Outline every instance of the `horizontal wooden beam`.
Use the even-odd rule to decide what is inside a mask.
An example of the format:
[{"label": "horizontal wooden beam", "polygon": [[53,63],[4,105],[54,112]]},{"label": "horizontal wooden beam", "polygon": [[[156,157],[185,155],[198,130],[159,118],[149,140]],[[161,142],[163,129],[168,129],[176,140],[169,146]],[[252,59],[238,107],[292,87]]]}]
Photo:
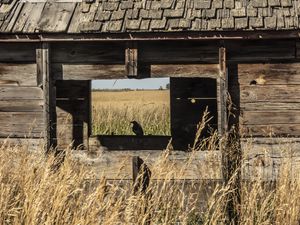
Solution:
[{"label": "horizontal wooden beam", "polygon": [[193,32],[189,31],[173,32],[149,32],[127,33],[110,33],[88,34],[90,33],[82,34],[66,34],[62,33],[44,34],[0,34],[0,42],[39,42],[43,41],[47,42],[68,41],[119,41],[142,40],[210,40],[215,40],[238,39],[299,39],[300,34],[299,30],[288,30],[276,31],[272,30],[268,31],[260,30],[262,31],[215,31]]}]

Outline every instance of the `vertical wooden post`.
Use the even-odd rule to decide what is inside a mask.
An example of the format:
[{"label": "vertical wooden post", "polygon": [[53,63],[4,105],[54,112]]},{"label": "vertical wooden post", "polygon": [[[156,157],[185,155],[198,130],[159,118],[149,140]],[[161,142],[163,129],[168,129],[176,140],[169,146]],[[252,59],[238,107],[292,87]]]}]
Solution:
[{"label": "vertical wooden post", "polygon": [[151,171],[150,170],[141,158],[137,156],[134,156],[132,159],[132,166],[133,178],[134,192],[136,193],[139,191],[141,191],[141,193],[145,194],[147,189],[149,185],[151,175]]},{"label": "vertical wooden post", "polygon": [[226,49],[222,46],[219,50],[219,68],[218,89],[218,130],[219,136],[223,136],[226,132],[227,130],[227,107],[226,103],[227,99],[228,80],[227,75],[226,52]]},{"label": "vertical wooden post", "polygon": [[126,72],[128,77],[137,77],[138,75],[138,50],[137,43],[135,42],[128,42],[125,51],[125,60]]},{"label": "vertical wooden post", "polygon": [[44,127],[44,131],[45,149],[46,153],[51,147],[55,147],[54,142],[56,135],[55,111],[56,103],[54,82],[51,75],[50,68],[50,47],[49,43],[41,43],[39,47],[38,47],[36,51],[37,67],[37,79],[39,86],[43,88],[44,105],[43,109]]}]

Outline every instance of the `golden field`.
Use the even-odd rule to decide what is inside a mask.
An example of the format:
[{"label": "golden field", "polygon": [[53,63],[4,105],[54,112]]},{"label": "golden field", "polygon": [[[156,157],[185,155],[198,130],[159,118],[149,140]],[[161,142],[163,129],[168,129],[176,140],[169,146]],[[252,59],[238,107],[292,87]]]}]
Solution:
[{"label": "golden field", "polygon": [[136,120],[143,128],[145,135],[170,135],[170,112],[169,101],[170,103],[169,91],[165,90],[141,90],[137,91],[92,91],[92,114],[93,134],[103,134],[128,135],[132,134],[130,121]]}]

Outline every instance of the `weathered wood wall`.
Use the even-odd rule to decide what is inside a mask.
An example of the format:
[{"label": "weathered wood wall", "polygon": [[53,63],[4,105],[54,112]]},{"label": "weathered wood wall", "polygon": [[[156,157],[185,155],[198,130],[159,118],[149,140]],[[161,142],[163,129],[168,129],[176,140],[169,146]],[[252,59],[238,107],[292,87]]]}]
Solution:
[{"label": "weathered wood wall", "polygon": [[283,64],[277,63],[268,63],[266,64],[239,64],[237,68],[238,75],[234,74],[238,80],[234,82],[230,88],[235,99],[240,99],[237,103],[237,107],[240,108],[240,115],[239,122],[241,134],[245,136],[254,136],[258,137],[275,136],[300,136],[300,63],[287,63]]},{"label": "weathered wood wall", "polygon": [[[37,45],[33,44],[11,43],[1,43],[0,46],[0,128],[0,140],[10,137],[14,143],[28,142],[37,143],[34,139],[43,137],[43,90],[38,86],[36,56],[36,49]],[[19,139],[26,137],[26,140]]]},{"label": "weathered wood wall", "polygon": [[[130,77],[142,78],[147,77],[209,77],[217,79],[220,75],[219,60],[219,51],[221,47],[226,49],[226,63],[228,67],[229,91],[239,112],[237,116],[237,123],[244,134],[259,137],[267,135],[288,136],[300,136],[300,101],[300,68],[299,45],[296,40],[284,40],[188,41],[141,41],[131,45],[125,42],[51,42],[49,64],[52,78],[56,81],[58,99],[56,103],[57,127],[58,142],[63,146],[75,139],[75,146],[86,140],[89,135],[90,126],[88,93],[89,87],[87,80],[96,79],[118,79]],[[43,108],[44,102],[41,84],[41,77],[37,76],[38,72],[36,50],[40,44],[16,43],[0,43],[0,80],[10,81],[5,84],[0,82],[0,139],[9,136],[13,138],[38,138],[43,137],[44,125]],[[62,125],[70,116],[72,117],[67,126]],[[136,68],[127,69],[126,65],[131,65]],[[78,133],[83,134],[77,139]]]}]

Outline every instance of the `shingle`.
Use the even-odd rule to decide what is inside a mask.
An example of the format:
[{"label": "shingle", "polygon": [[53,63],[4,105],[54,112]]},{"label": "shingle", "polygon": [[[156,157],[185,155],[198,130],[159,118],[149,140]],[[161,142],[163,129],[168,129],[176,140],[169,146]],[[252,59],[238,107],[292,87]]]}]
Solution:
[{"label": "shingle", "polygon": [[141,20],[139,19],[135,19],[137,20],[126,20],[125,25],[126,29],[131,30],[138,30],[140,28]]},{"label": "shingle", "polygon": [[284,17],[277,17],[277,28],[284,28],[285,26],[285,24]]},{"label": "shingle", "polygon": [[166,19],[162,19],[164,20],[152,20],[150,24],[150,28],[153,30],[164,29],[166,26]]},{"label": "shingle", "polygon": [[269,7],[270,6],[272,7],[277,6],[281,6],[280,1],[281,0],[268,0]]},{"label": "shingle", "polygon": [[212,4],[211,8],[215,9],[219,9],[223,8],[223,0],[213,0],[212,3]]},{"label": "shingle", "polygon": [[161,10],[149,10],[149,14],[148,17],[154,19],[161,19],[162,17],[163,11]]},{"label": "shingle", "polygon": [[177,19],[169,19],[168,22],[168,28],[172,30],[173,29],[177,29],[179,26],[179,19],[175,18]]},{"label": "shingle", "polygon": [[110,11],[98,11],[96,15],[95,16],[95,20],[98,21],[108,21],[110,19],[111,13]]},{"label": "shingle", "polygon": [[106,26],[107,31],[113,32],[117,32],[121,31],[123,23],[123,20],[118,20],[120,21],[111,21],[107,23],[107,28]]},{"label": "shingle", "polygon": [[142,20],[141,22],[140,29],[143,30],[149,30],[150,20]]},{"label": "shingle", "polygon": [[252,0],[251,2],[253,7],[267,7],[268,5],[267,0]]},{"label": "shingle", "polygon": [[120,9],[132,9],[134,5],[132,1],[122,1],[120,4]]},{"label": "shingle", "polygon": [[235,7],[235,4],[234,0],[224,0],[224,8],[228,8],[231,9]]},{"label": "shingle", "polygon": [[174,2],[174,0],[162,0],[161,3],[161,8],[164,9],[170,9],[172,6]]},{"label": "shingle", "polygon": [[164,14],[162,14],[166,17],[169,17],[174,18],[183,17],[184,13],[184,10],[182,9],[178,10],[166,9],[165,11],[164,9]]},{"label": "shingle", "polygon": [[161,2],[157,1],[153,1],[151,5],[151,9],[152,9],[156,10],[161,8]]},{"label": "shingle", "polygon": [[113,11],[112,15],[111,16],[111,20],[119,20],[124,18],[125,14],[125,10],[116,10],[118,11]]},{"label": "shingle", "polygon": [[259,17],[261,18],[255,17],[256,18],[252,17],[250,18],[249,19],[249,24],[250,28],[262,28],[264,24],[263,22],[263,18]]},{"label": "shingle", "polygon": [[236,9],[232,9],[231,11],[231,15],[234,17],[245,17],[246,15],[246,8],[240,8]]},{"label": "shingle", "polygon": [[179,28],[183,28],[184,29],[192,27],[191,26],[191,20],[185,19],[180,19],[179,22]]},{"label": "shingle", "polygon": [[221,19],[212,19],[208,21],[208,29],[210,30],[214,30],[221,27]]},{"label": "shingle", "polygon": [[117,10],[119,2],[103,2],[103,6],[102,4],[103,10],[108,11],[110,11]]},{"label": "shingle", "polygon": [[275,16],[273,17],[268,17],[264,18],[265,29],[266,28],[271,29],[275,29],[276,27],[276,22],[277,20]]},{"label": "shingle", "polygon": [[258,8],[258,16],[261,17],[269,17],[273,16],[272,13],[272,9],[268,7],[266,8]]},{"label": "shingle", "polygon": [[290,0],[281,0],[281,5],[284,7],[288,7],[292,6],[292,1]]},{"label": "shingle", "polygon": [[135,9],[129,9],[128,11],[127,9],[126,16],[127,18],[132,19],[138,19],[139,15],[139,10]]},{"label": "shingle", "polygon": [[208,10],[203,10],[202,16],[205,18],[212,18],[216,17],[216,10],[214,9],[206,9]]},{"label": "shingle", "polygon": [[247,16],[250,17],[257,17],[258,13],[258,9],[250,6],[247,8]]},{"label": "shingle", "polygon": [[197,9],[207,9],[211,8],[211,5],[212,1],[210,0],[203,0],[199,1],[195,1],[194,3],[194,7]]},{"label": "shingle", "polygon": [[235,28],[238,29],[244,29],[248,27],[248,18],[235,18]]},{"label": "shingle", "polygon": [[233,29],[234,27],[234,19],[232,18],[223,18],[221,23],[222,27],[222,28],[227,29]]}]

